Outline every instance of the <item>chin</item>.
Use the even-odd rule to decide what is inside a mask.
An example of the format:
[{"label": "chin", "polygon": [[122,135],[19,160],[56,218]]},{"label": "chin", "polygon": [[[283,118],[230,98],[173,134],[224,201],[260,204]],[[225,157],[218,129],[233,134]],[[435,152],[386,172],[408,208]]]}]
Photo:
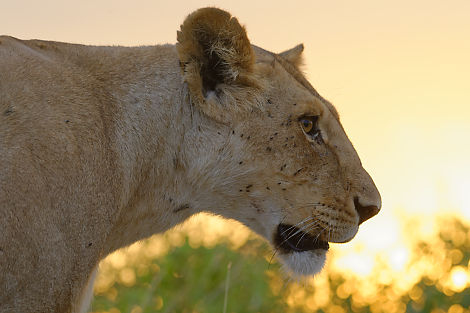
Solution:
[{"label": "chin", "polygon": [[279,224],[274,233],[273,238],[273,244],[277,251],[279,251],[278,257],[281,262],[290,273],[295,276],[310,276],[319,273],[324,266],[326,259],[326,254],[329,248],[329,243],[318,238],[319,236],[303,232],[302,230],[294,226],[285,224]]},{"label": "chin", "polygon": [[286,254],[282,254],[278,257],[282,264],[287,268],[289,272],[295,276],[309,276],[314,275],[318,273],[323,269],[326,259],[326,255],[327,251],[323,249],[319,249],[315,250],[298,252],[291,252]]}]

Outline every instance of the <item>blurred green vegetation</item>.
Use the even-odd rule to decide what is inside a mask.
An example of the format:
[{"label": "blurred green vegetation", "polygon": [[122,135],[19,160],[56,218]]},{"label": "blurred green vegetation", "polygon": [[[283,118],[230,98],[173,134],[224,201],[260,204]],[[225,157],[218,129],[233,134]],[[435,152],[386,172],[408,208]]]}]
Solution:
[{"label": "blurred green vegetation", "polygon": [[108,292],[96,296],[93,305],[93,310],[98,312],[107,311],[113,308],[118,308],[120,312],[215,312],[219,313],[223,311],[226,279],[228,274],[229,284],[227,303],[227,312],[284,312],[285,305],[280,298],[274,296],[271,290],[265,273],[269,264],[262,258],[244,255],[230,249],[225,244],[220,244],[210,249],[203,247],[192,249],[186,240],[182,246],[174,249],[163,258],[152,261],[146,269],[135,268],[136,276],[135,282],[131,285],[117,282]]},{"label": "blurred green vegetation", "polygon": [[[388,266],[377,261],[369,277],[356,276],[329,266],[319,276],[299,281],[292,281],[278,264],[271,261],[272,252],[265,242],[252,235],[245,236],[241,242],[233,239],[241,234],[237,231],[205,243],[203,239],[194,241],[188,234],[192,229],[181,229],[148,240],[112,256],[104,261],[95,288],[95,296],[92,306],[93,312],[125,313],[160,312],[224,312],[224,301],[227,301],[226,312],[314,312],[337,313],[353,312],[364,313],[391,312],[470,313],[470,225],[455,217],[443,218],[436,232],[432,235],[410,239],[410,254],[405,268],[400,272],[393,272]],[[407,227],[413,230],[415,221],[409,221]]]}]

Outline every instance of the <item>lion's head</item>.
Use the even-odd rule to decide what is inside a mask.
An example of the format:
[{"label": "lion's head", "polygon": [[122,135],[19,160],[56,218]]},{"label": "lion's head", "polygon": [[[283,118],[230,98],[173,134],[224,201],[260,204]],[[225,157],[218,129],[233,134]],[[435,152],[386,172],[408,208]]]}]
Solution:
[{"label": "lion's head", "polygon": [[302,44],[281,54],[271,53],[250,44],[244,28],[227,12],[213,8],[204,8],[188,16],[178,33],[177,48],[182,71],[194,109],[194,123],[199,124],[196,131],[187,134],[187,179],[193,188],[187,197],[194,207],[239,220],[271,242],[283,262],[297,274],[307,275],[321,271],[330,242],[347,242],[355,236],[361,223],[378,213],[381,206],[381,198],[371,178],[363,168],[359,158],[341,125],[337,111],[329,102],[320,96],[299,71],[298,66],[301,62]]}]

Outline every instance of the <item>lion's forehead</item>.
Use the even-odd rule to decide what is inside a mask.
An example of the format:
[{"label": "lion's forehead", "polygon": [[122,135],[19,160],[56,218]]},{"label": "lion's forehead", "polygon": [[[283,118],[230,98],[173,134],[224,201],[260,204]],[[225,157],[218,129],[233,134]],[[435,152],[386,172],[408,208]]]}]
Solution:
[{"label": "lion's forehead", "polygon": [[331,102],[322,97],[308,81],[297,67],[285,60],[279,55],[254,45],[252,45],[253,50],[256,56],[256,62],[263,65],[274,66],[274,63],[278,63],[289,76],[287,83],[291,83],[293,85],[298,83],[312,96],[317,99],[321,101],[324,105],[332,114],[339,122],[339,113]]}]

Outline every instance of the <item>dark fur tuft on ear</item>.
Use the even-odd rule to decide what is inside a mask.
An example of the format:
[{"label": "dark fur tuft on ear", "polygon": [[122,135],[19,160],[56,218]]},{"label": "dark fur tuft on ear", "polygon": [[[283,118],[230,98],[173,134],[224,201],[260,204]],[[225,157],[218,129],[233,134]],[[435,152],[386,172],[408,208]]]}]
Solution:
[{"label": "dark fur tuft on ear", "polygon": [[236,84],[245,85],[249,84],[249,75],[252,71],[254,60],[254,55],[244,27],[239,24],[238,20],[227,12],[216,8],[203,8],[194,12],[187,17],[177,34],[177,49],[185,81],[188,83],[192,96],[202,101],[207,93],[214,90],[218,84]]}]

